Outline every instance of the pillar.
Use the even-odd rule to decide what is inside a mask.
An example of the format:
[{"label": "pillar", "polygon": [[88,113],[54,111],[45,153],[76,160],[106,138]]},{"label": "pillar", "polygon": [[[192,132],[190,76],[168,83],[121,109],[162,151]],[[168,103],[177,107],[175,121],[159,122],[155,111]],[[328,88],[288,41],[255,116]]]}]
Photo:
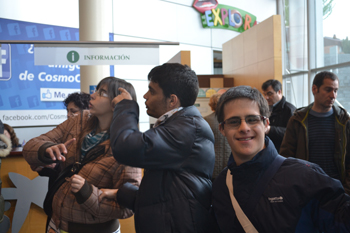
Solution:
[{"label": "pillar", "polygon": [[[112,32],[112,0],[79,0],[79,41],[109,41],[109,33]],[[80,87],[83,92],[89,93],[89,89],[90,85],[97,85],[99,81],[105,77],[110,76],[110,69],[108,65],[92,65],[94,66],[80,65]]]}]

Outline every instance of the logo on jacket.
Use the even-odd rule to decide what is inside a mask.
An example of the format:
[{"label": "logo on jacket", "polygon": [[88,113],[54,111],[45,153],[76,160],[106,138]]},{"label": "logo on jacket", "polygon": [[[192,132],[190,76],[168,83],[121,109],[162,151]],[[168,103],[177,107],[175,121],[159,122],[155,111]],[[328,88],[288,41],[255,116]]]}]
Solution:
[{"label": "logo on jacket", "polygon": [[269,203],[276,203],[283,202],[283,197],[281,196],[279,197],[270,197],[267,199],[271,202]]}]

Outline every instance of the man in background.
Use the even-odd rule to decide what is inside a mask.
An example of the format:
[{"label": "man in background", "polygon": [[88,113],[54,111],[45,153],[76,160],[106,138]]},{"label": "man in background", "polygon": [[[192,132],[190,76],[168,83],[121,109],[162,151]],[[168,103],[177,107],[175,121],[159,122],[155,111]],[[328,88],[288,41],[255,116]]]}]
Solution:
[{"label": "man in background", "polygon": [[314,102],[308,106],[297,110],[291,118],[288,124],[284,138],[281,146],[280,153],[282,156],[300,158],[317,164],[331,177],[341,181],[346,192],[350,195],[350,144],[349,137],[350,129],[349,114],[344,108],[334,105],[337,96],[339,85],[339,79],[333,72],[324,71],[317,74],[313,80],[312,91],[314,98]]},{"label": "man in background", "polygon": [[269,118],[270,124],[267,129],[266,133],[272,141],[279,152],[280,146],[282,142],[285,132],[287,124],[294,111],[296,110],[296,107],[290,103],[286,101],[285,97],[282,94],[282,86],[279,81],[274,79],[270,79],[262,84],[262,88],[264,96],[268,103],[270,110],[270,116]]}]

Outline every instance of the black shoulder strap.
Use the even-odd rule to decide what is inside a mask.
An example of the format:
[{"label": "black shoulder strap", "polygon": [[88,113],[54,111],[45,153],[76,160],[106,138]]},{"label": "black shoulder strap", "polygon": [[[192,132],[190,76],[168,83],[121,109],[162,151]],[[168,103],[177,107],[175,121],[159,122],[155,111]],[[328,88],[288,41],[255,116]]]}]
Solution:
[{"label": "black shoulder strap", "polygon": [[268,184],[273,177],[276,173],[286,158],[279,155],[277,155],[273,162],[270,165],[264,173],[258,182],[246,205],[242,208],[244,212],[249,219],[251,219],[251,215],[253,212],[262,195]]}]

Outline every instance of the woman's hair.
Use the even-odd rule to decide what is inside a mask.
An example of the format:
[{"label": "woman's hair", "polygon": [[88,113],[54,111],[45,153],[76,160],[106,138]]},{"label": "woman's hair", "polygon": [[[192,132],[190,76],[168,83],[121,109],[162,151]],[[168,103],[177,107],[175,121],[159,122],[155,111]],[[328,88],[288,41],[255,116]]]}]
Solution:
[{"label": "woman's hair", "polygon": [[219,99],[222,94],[216,93],[217,94],[213,94],[210,98],[209,103],[210,108],[211,106],[211,110],[215,112],[217,105]]},{"label": "woman's hair", "polygon": [[[123,88],[129,92],[133,100],[136,101],[136,93],[132,84],[122,79],[121,79],[114,77],[106,77],[99,82],[96,88],[97,91],[102,86],[107,86],[108,96],[111,102],[116,96],[120,94],[120,92],[117,88]],[[85,136],[93,130],[95,129],[98,124],[98,119],[96,116],[92,115],[89,119],[86,126],[82,131],[80,137],[79,143],[79,147],[80,149]],[[109,128],[108,131],[109,133]]]},{"label": "woman's hair", "polygon": [[2,124],[4,125],[4,129],[7,130],[11,137],[11,141],[13,149],[14,147],[18,147],[20,145],[19,143],[19,139],[18,139],[14,130],[11,126],[7,124]]}]

